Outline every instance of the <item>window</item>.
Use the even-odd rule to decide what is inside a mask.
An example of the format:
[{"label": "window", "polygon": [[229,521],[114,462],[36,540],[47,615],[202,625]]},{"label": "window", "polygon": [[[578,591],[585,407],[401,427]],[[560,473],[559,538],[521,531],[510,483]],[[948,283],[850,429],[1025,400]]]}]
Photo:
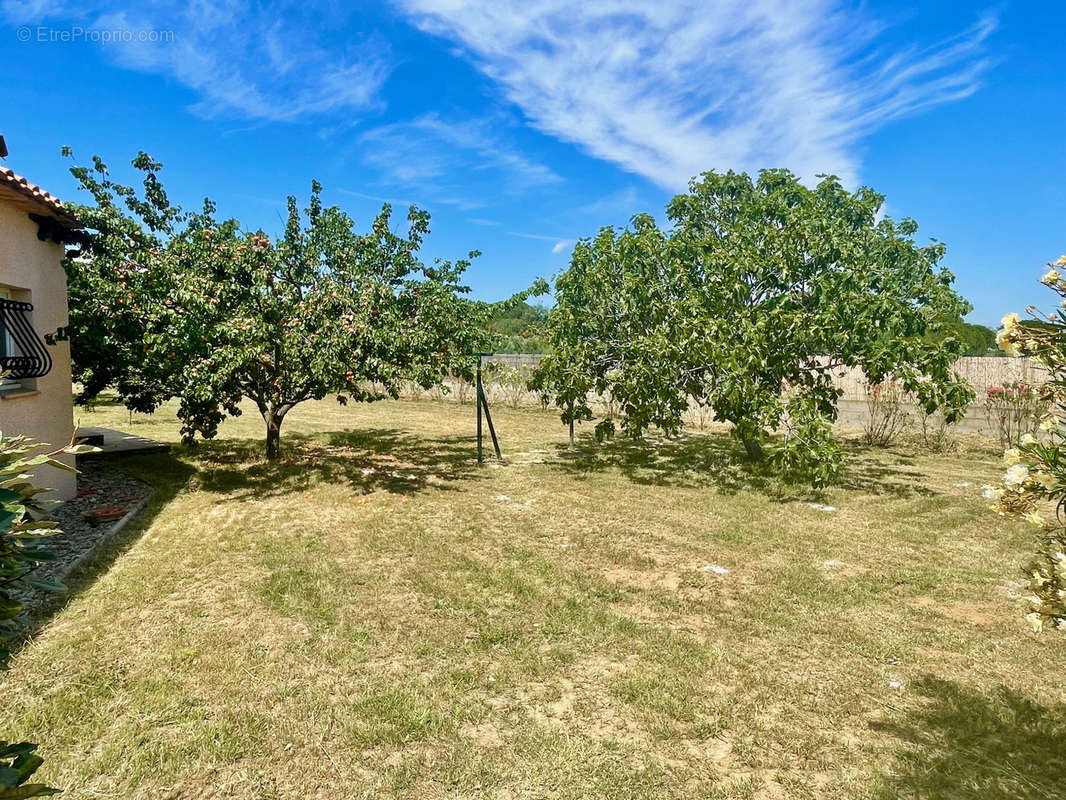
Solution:
[{"label": "window", "polygon": [[9,392],[16,390],[26,391],[35,388],[33,379],[44,376],[51,370],[52,360],[44,342],[34,329],[32,322],[33,304],[13,297],[10,287],[0,287],[0,371],[7,374],[0,380],[0,391]]},{"label": "window", "polygon": [[[6,359],[6,357],[18,355],[15,349],[15,344],[7,323],[6,315],[0,315],[0,360]],[[5,376],[0,378],[0,391],[10,391],[22,388],[18,380]],[[11,291],[4,287],[0,287],[0,300],[11,300]]]}]

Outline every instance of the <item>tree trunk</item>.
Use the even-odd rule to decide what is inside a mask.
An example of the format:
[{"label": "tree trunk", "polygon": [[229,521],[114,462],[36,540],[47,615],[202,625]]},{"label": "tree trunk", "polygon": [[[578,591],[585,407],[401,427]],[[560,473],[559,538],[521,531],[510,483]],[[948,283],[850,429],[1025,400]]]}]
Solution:
[{"label": "tree trunk", "polygon": [[762,432],[758,426],[751,424],[747,419],[739,422],[733,421],[734,427],[734,433],[741,441],[745,448],[747,456],[750,461],[757,462],[762,461],[764,457],[764,452],[761,443],[761,434]]},{"label": "tree trunk", "polygon": [[282,422],[284,418],[284,413],[280,412],[276,409],[271,409],[263,414],[264,420],[266,424],[266,456],[268,460],[277,460],[280,456],[280,435]]},{"label": "tree trunk", "polygon": [[758,438],[750,435],[742,435],[741,439],[746,451],[749,460],[756,462],[762,461],[764,457],[764,452]]}]

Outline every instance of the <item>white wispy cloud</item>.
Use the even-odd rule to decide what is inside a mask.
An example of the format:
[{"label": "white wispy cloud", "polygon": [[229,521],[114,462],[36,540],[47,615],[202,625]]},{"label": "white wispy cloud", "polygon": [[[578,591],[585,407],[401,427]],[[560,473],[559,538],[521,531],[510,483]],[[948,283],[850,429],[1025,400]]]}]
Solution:
[{"label": "white wispy cloud", "polygon": [[575,240],[570,238],[562,238],[548,235],[527,233],[522,232],[508,231],[507,234],[511,236],[522,238],[552,242],[553,244],[551,251],[554,255],[564,251],[574,244]]},{"label": "white wispy cloud", "polygon": [[362,160],[377,171],[384,181],[396,185],[415,187],[427,193],[436,201],[467,209],[481,207],[485,201],[471,199],[469,188],[480,181],[490,183],[494,192],[519,194],[529,189],[560,183],[563,179],[548,167],[522,154],[509,144],[500,132],[504,125],[493,121],[472,119],[457,121],[446,120],[436,113],[427,113],[412,120],[381,125],[364,132],[357,140]]},{"label": "white wispy cloud", "polygon": [[566,0],[394,0],[420,28],[450,39],[490,77],[539,129],[672,190],[681,189],[689,178],[709,168],[754,170],[769,166],[787,166],[805,178],[831,171],[852,182],[860,172],[854,144],[879,126],[931,106],[961,99],[975,92],[990,63],[982,46],[997,24],[989,14],[949,39],[885,52],[884,27],[862,10],[838,0],[686,0],[615,0],[577,5]]},{"label": "white wispy cloud", "polygon": [[[391,70],[393,61],[387,42],[373,33],[346,41],[326,40],[321,21],[326,14],[336,23],[342,12],[329,3],[320,8],[316,2],[263,4],[245,0],[195,0],[191,2],[118,3],[72,3],[59,0],[1,0],[0,14],[12,23],[39,26],[73,26],[102,31],[131,31],[132,41],[109,41],[98,45],[118,66],[167,77],[192,90],[198,97],[191,108],[204,116],[232,116],[254,120],[291,121],[334,112],[365,112],[381,108],[380,91]],[[138,41],[141,30],[165,33],[158,41]]]},{"label": "white wispy cloud", "polygon": [[425,205],[417,200],[390,197],[365,193],[358,191],[344,188],[340,188],[336,191],[341,194],[381,203],[387,203],[393,206],[401,207],[408,206],[416,206],[421,207]]}]

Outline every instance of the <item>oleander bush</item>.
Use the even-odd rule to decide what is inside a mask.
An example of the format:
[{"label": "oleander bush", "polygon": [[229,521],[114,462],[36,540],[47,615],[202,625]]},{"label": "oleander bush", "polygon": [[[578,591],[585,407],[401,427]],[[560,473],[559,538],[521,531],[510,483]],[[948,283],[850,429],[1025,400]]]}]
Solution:
[{"label": "oleander bush", "polygon": [[1002,447],[1016,446],[1024,435],[1034,433],[1041,417],[1047,411],[1047,398],[1040,389],[1032,384],[1020,381],[1016,381],[987,387],[984,402],[984,407],[989,425],[995,432]]},{"label": "oleander bush", "polygon": [[908,394],[900,383],[887,379],[876,384],[866,386],[866,400],[868,415],[864,423],[864,439],[868,444],[885,447],[895,443],[907,427],[910,420],[908,409]]},{"label": "oleander bush", "polygon": [[1038,324],[1025,323],[1014,313],[1005,316],[996,340],[1009,357],[1027,355],[1047,369],[1048,377],[1044,385],[1026,389],[1039,398],[1038,406],[1025,399],[1025,408],[1039,409],[1038,431],[1025,430],[1005,449],[1004,458],[1007,468],[1001,483],[985,487],[985,497],[993,501],[992,509],[998,513],[1025,520],[1034,526],[1037,534],[1035,552],[1025,569],[1029,582],[1028,610],[1027,619],[1037,633],[1048,627],[1066,632],[1066,528],[1062,513],[1066,503],[1066,309],[1066,281],[1056,267],[1066,266],[1066,255],[1055,262],[1041,280],[1061,297],[1061,305]]}]

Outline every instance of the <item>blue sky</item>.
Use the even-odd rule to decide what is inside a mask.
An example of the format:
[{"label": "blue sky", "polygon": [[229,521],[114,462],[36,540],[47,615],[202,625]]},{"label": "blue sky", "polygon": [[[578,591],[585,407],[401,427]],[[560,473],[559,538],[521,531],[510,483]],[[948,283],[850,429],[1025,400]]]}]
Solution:
[{"label": "blue sky", "polygon": [[[906,3],[817,0],[752,0],[567,3],[562,0],[401,0],[353,6],[334,0],[272,3],[219,0],[151,4],[0,0],[0,46],[6,114],[0,126],[11,152],[5,164],[65,199],[79,199],[59,148],[69,144],[83,164],[98,153],[124,178],[129,159],[141,148],[163,162],[167,191],[185,205],[209,195],[247,227],[279,231],[287,194],[305,197],[312,177],[324,183],[326,197],[366,225],[386,198],[401,208],[414,201],[434,214],[426,256],[459,257],[475,247],[484,253],[467,275],[477,297],[495,300],[566,267],[573,240],[644,210],[661,217],[665,202],[700,171],[786,166],[807,179],[826,171],[885,193],[890,216],[916,218],[920,237],[944,240],[959,289],[976,306],[971,320],[993,325],[1005,312],[1052,300],[1036,283],[1044,264],[1066,250],[1066,10],[1059,2],[1009,2],[983,8],[967,2]],[[118,30],[133,41],[101,41]]]}]

